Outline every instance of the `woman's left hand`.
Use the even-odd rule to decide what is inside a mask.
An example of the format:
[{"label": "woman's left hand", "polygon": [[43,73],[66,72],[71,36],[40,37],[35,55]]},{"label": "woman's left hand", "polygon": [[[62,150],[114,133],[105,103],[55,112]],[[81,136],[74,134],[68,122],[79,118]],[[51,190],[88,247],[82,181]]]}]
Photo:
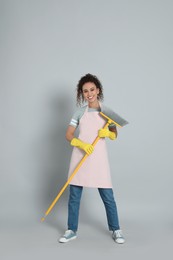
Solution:
[{"label": "woman's left hand", "polygon": [[111,140],[115,140],[117,136],[116,137],[116,133],[111,131],[107,129],[103,129],[103,128],[99,130],[98,134],[100,138],[104,138],[107,137],[111,139]]}]

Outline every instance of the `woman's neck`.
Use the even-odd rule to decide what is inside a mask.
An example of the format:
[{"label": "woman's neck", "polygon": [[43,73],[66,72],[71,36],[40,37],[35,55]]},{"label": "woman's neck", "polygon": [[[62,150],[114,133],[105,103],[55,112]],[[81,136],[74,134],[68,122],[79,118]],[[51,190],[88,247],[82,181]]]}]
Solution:
[{"label": "woman's neck", "polygon": [[99,108],[100,106],[98,99],[97,101],[90,103],[88,103],[88,107],[91,108]]}]

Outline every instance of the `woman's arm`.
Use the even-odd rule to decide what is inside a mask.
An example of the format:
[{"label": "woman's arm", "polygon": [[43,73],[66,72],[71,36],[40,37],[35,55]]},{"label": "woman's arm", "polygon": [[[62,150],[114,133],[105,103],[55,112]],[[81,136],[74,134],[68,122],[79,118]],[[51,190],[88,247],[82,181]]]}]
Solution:
[{"label": "woman's arm", "polygon": [[66,131],[66,140],[70,142],[71,142],[71,141],[74,137],[74,135],[76,128],[70,125],[69,125]]},{"label": "woman's arm", "polygon": [[111,126],[113,127],[109,127],[109,129],[111,132],[115,132],[116,136],[116,138],[118,134],[116,126]]}]

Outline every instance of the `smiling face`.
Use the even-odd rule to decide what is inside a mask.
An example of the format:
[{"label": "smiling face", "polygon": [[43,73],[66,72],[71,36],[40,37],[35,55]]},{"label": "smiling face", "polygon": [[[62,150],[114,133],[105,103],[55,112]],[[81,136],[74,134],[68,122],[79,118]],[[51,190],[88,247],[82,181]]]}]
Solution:
[{"label": "smiling face", "polygon": [[99,105],[97,97],[99,93],[99,88],[97,88],[95,84],[91,82],[88,82],[83,85],[82,90],[83,96],[86,102],[87,100],[89,107],[98,107]]},{"label": "smiling face", "polygon": [[99,105],[99,101],[103,101],[103,87],[100,81],[96,76],[89,73],[80,78],[80,79],[77,85],[77,97],[76,95],[77,105],[81,106],[85,101],[86,101],[90,107],[92,106],[96,108],[97,108],[101,105]]}]

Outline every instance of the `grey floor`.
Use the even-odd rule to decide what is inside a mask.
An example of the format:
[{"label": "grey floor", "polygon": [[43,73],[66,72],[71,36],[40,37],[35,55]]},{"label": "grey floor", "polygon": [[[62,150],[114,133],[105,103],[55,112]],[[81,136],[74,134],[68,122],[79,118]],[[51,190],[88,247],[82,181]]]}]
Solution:
[{"label": "grey floor", "polygon": [[168,256],[168,259],[171,259],[173,242],[172,224],[168,215],[159,212],[159,208],[147,207],[142,207],[135,210],[135,207],[128,210],[120,207],[121,222],[126,240],[125,245],[119,245],[114,242],[111,237],[111,233],[107,230],[106,217],[102,214],[104,210],[99,207],[92,210],[89,214],[81,213],[78,235],[77,239],[65,244],[58,243],[58,239],[63,232],[64,232],[66,220],[66,209],[60,204],[51,214],[47,216],[45,221],[43,222],[36,218],[10,221],[8,225],[6,219],[6,225],[1,225],[0,237],[1,241],[0,259],[4,260],[25,259],[43,259],[59,259],[63,257],[62,259],[79,259],[83,258],[88,259],[104,259],[110,257],[121,259],[162,259]]}]

